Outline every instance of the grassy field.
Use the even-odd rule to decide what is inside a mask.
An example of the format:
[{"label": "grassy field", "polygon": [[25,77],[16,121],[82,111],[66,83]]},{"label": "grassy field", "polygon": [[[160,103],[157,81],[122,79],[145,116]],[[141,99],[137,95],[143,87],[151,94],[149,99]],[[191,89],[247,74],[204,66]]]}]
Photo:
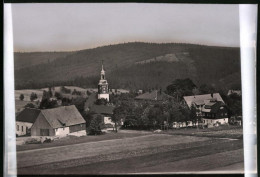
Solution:
[{"label": "grassy field", "polygon": [[[72,139],[69,138],[48,144],[28,145],[18,146],[17,158],[18,174],[110,174],[133,173],[161,173],[168,172],[172,173],[176,172],[199,171],[210,171],[220,169],[226,169],[227,171],[240,172],[243,170],[243,143],[242,139],[235,140],[212,137],[208,137],[184,135],[175,135],[174,131],[167,134],[157,134],[149,132],[135,131],[123,131],[116,134],[112,133],[100,136],[92,136],[73,138],[74,143],[71,143]],[[210,131],[214,133],[219,131]],[[228,131],[226,130],[218,130],[221,131]]]},{"label": "grassy field", "polygon": [[141,136],[149,134],[151,134],[151,132],[147,132],[133,131],[131,133],[127,133],[123,131],[122,132],[114,133],[108,133],[104,135],[100,136],[84,136],[80,137],[70,136],[65,137],[51,143],[37,144],[30,144],[18,145],[16,148],[17,151],[31,150],[34,149],[47,148],[51,147],[64,146],[68,145],[84,143],[91,142],[101,141],[105,140],[122,139],[128,138]]},{"label": "grassy field", "polygon": [[20,112],[24,107],[26,105],[29,103],[36,104],[35,102],[27,101],[15,100],[15,108],[16,112]]},{"label": "grassy field", "polygon": [[193,128],[169,130],[170,131],[162,132],[163,133],[175,135],[186,135],[195,136],[208,137],[225,138],[242,139],[243,137],[243,128],[239,126],[231,126],[233,125],[228,126],[224,125],[226,126],[221,126],[212,128],[200,129]]}]

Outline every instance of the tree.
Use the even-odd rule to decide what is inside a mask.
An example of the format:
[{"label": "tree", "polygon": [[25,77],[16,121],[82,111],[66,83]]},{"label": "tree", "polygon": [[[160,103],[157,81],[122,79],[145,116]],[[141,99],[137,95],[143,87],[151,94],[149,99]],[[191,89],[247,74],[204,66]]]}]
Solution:
[{"label": "tree", "polygon": [[53,96],[52,92],[52,88],[50,86],[48,89],[49,96],[52,97]]},{"label": "tree", "polygon": [[116,107],[113,111],[113,114],[111,118],[111,119],[115,124],[115,130],[117,133],[117,124],[122,120],[120,119],[124,119],[126,115],[126,109],[122,106],[118,106],[120,107]]},{"label": "tree", "polygon": [[207,94],[214,93],[216,90],[214,87],[206,84],[202,84],[199,88],[199,90],[201,94]]},{"label": "tree", "polygon": [[196,112],[196,107],[192,104],[191,108],[190,109],[190,119],[193,123],[196,122],[197,115]]},{"label": "tree", "polygon": [[43,93],[42,100],[46,99],[50,99],[50,95],[49,92],[48,92],[44,90]]},{"label": "tree", "polygon": [[41,109],[49,109],[54,108],[58,106],[57,101],[57,100],[43,99],[42,100],[39,107]]},{"label": "tree", "polygon": [[33,101],[38,98],[36,93],[32,92],[30,96],[30,100]]},{"label": "tree", "polygon": [[235,93],[230,94],[227,98],[226,103],[228,107],[231,112],[231,114],[235,116],[239,116],[242,115],[242,97],[239,95]]},{"label": "tree", "polygon": [[191,79],[188,78],[184,79],[176,79],[176,80],[171,83],[173,84],[168,85],[166,88],[166,93],[176,98],[177,100],[178,103],[182,97],[185,96],[189,96],[193,94],[192,90],[195,88],[196,88],[196,86],[192,81]]},{"label": "tree", "polygon": [[88,89],[87,91],[87,95],[90,96],[91,94],[91,93]]},{"label": "tree", "polygon": [[59,100],[61,100],[63,97],[61,93],[59,92],[55,92],[55,97]]},{"label": "tree", "polygon": [[102,120],[102,116],[100,115],[96,115],[98,116],[93,116],[90,122],[90,124],[88,128],[88,134],[91,135],[98,135],[102,133],[101,129],[102,129],[103,124]]},{"label": "tree", "polygon": [[79,112],[82,113],[85,109],[85,105],[86,99],[82,97],[77,97],[72,99],[70,104],[73,105],[75,105]]},{"label": "tree", "polygon": [[24,95],[22,94],[20,94],[19,98],[22,102],[24,99]]}]

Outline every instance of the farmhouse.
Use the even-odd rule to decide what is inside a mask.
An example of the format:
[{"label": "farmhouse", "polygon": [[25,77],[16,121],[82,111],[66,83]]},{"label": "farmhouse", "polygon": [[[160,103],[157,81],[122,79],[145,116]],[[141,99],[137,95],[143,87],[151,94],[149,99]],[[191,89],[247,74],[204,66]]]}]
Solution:
[{"label": "farmhouse", "polygon": [[197,116],[201,116],[202,114],[202,108],[203,108],[205,104],[209,103],[211,100],[220,101],[224,103],[223,99],[222,98],[219,93],[214,93],[210,94],[197,95],[191,96],[185,96],[183,97],[186,104],[190,109],[193,106],[197,107],[196,108]]},{"label": "farmhouse", "polygon": [[204,125],[208,125],[211,124],[213,125],[217,123],[222,124],[228,123],[228,117],[229,117],[228,113],[228,109],[219,93],[213,93],[211,94],[198,95],[190,96],[184,96],[184,100],[189,108],[191,109],[192,105],[196,108],[196,112],[197,116],[200,116],[202,120]]},{"label": "farmhouse", "polygon": [[34,123],[31,128],[31,135],[34,136],[64,136],[69,134],[70,133],[86,130],[86,122],[79,112],[75,106],[76,105],[72,105],[70,106],[66,106],[50,109],[41,110]]},{"label": "farmhouse", "polygon": [[213,125],[218,123],[220,124],[224,124],[228,123],[229,116],[228,113],[228,109],[226,105],[221,101],[215,101],[213,100],[206,104],[202,109],[202,118],[203,124],[207,125],[209,124],[213,124]]},{"label": "farmhouse", "polygon": [[40,109],[26,108],[24,110],[19,113],[18,114],[16,117],[16,135],[19,136],[24,135],[28,135],[30,134],[30,130],[33,124],[37,118],[40,113]]}]

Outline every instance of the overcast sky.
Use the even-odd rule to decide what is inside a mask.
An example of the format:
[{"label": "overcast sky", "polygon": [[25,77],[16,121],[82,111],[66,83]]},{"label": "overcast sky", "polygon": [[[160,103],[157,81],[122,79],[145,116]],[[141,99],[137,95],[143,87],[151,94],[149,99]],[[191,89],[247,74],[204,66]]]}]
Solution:
[{"label": "overcast sky", "polygon": [[91,48],[104,45],[135,41],[163,43],[170,42],[177,42],[203,44],[221,46],[239,46],[239,9],[238,5],[211,5],[201,4],[197,5],[187,4],[158,4],[130,3],[124,4],[120,3],[116,4],[98,4],[81,3],[77,4],[12,4],[13,17],[14,39],[14,47],[15,51],[54,51],[77,50]]}]

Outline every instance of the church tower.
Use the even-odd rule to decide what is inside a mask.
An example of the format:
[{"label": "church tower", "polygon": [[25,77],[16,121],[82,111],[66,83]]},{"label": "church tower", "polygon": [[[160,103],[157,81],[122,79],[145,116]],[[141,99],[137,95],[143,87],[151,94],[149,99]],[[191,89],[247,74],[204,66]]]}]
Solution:
[{"label": "church tower", "polygon": [[103,61],[102,64],[101,76],[98,86],[98,99],[103,99],[101,98],[107,99],[108,102],[109,100],[109,96],[108,83],[105,77],[105,72],[103,68]]}]

